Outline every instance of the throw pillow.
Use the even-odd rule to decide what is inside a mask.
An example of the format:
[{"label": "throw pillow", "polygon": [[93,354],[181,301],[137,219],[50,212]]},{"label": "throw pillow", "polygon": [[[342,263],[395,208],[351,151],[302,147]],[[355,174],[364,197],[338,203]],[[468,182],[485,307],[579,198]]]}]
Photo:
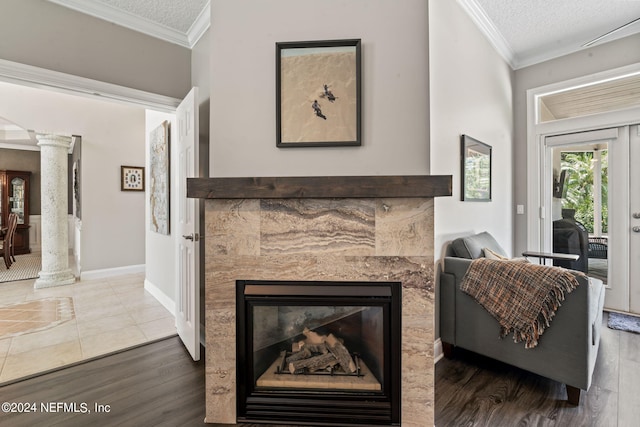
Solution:
[{"label": "throw pillow", "polygon": [[526,258],[522,257],[515,258],[511,259],[500,254],[488,248],[483,248],[484,255],[486,259],[495,260],[511,261],[516,262],[529,262]]},{"label": "throw pillow", "polygon": [[493,260],[509,260],[509,258],[501,255],[502,254],[497,253],[490,249],[485,247],[483,250],[485,258]]}]

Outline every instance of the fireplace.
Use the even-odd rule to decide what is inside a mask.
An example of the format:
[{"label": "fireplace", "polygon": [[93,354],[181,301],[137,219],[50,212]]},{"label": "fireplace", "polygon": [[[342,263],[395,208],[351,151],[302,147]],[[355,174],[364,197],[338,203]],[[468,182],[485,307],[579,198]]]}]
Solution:
[{"label": "fireplace", "polygon": [[400,425],[401,283],[395,282],[241,281],[236,283],[237,365],[237,421],[243,423],[285,423],[301,425]]},{"label": "fireplace", "polygon": [[[365,177],[189,178],[187,184],[188,196],[206,199],[204,236],[205,256],[206,394],[206,423],[242,424],[252,414],[238,413],[242,401],[254,404],[270,403],[272,396],[289,396],[291,402],[305,410],[305,401],[298,396],[312,395],[316,402],[328,401],[329,409],[339,411],[346,402],[366,396],[357,402],[361,406],[381,406],[385,398],[392,405],[395,394],[401,403],[390,411],[388,425],[396,423],[396,410],[403,426],[433,425],[433,303],[434,299],[433,228],[433,197],[451,196],[451,176],[376,176]],[[235,350],[240,340],[237,321],[237,282],[247,279],[283,283],[298,282],[300,289],[310,290],[319,283],[333,282],[335,289],[357,283],[392,283],[392,293],[401,283],[402,333],[390,333],[389,340],[398,339],[401,357],[389,356],[383,360],[401,364],[401,374],[386,374],[384,363],[369,354],[361,359],[380,384],[380,391],[346,390],[333,386],[333,393],[348,400],[325,397],[326,390],[297,387],[295,392],[260,381],[262,370],[270,367],[278,356],[276,349],[259,349],[272,354],[268,358],[247,362],[247,355],[254,358],[254,347],[240,360]],[[350,335],[337,331],[360,321],[351,319],[329,330],[319,330],[318,334],[342,339],[351,352],[364,353],[362,342],[352,345]],[[252,304],[271,306],[272,312],[285,311],[284,307],[274,305],[271,298],[256,296]],[[358,301],[351,303],[319,302],[323,307],[359,307],[365,303]],[[320,421],[314,416],[318,424],[346,425],[350,421]],[[397,381],[398,393],[382,397]],[[316,307],[298,301],[296,307]],[[287,424],[282,421],[261,421],[274,424]],[[305,334],[294,337],[300,342]],[[246,367],[253,371],[238,372]],[[268,328],[266,320],[261,326]]]}]

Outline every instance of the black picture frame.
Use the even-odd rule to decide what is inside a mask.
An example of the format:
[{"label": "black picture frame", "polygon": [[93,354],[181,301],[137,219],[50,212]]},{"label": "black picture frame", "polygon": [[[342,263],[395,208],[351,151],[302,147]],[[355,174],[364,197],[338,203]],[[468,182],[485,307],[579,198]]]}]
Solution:
[{"label": "black picture frame", "polygon": [[461,201],[474,201],[487,202],[492,200],[492,186],[491,182],[492,168],[492,147],[482,142],[467,135],[461,135],[461,172],[462,178]]},{"label": "black picture frame", "polygon": [[361,39],[344,39],[340,40],[286,42],[276,42],[276,145],[281,148],[290,147],[311,147],[360,146],[362,142],[361,135]]}]

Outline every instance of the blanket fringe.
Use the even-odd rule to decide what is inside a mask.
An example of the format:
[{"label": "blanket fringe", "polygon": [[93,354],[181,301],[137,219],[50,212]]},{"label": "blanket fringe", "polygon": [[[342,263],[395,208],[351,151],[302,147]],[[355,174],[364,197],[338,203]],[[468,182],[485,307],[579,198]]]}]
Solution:
[{"label": "blanket fringe", "polygon": [[557,310],[565,299],[565,294],[572,292],[579,284],[575,276],[584,274],[566,270],[561,268],[483,259],[472,260],[471,265],[463,278],[460,286],[461,290],[471,296],[494,316],[500,325],[500,337],[503,338],[512,333],[514,342],[524,342],[527,349],[536,347],[540,337],[549,326]]},{"label": "blanket fringe", "polygon": [[548,295],[543,301],[541,311],[531,324],[523,329],[516,330],[514,327],[509,328],[502,326],[500,337],[503,338],[513,331],[513,339],[515,343],[525,341],[525,348],[529,349],[537,346],[539,338],[550,325],[552,319],[555,315],[558,308],[565,299],[565,292],[570,293],[576,288],[577,282],[564,277],[558,281],[558,288],[552,289]]}]

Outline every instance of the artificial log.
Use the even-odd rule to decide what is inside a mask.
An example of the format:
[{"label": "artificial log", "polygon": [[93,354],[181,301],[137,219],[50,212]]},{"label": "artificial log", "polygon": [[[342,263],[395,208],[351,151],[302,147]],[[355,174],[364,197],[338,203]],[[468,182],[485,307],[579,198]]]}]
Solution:
[{"label": "artificial log", "polygon": [[329,366],[332,366],[332,362],[338,363],[333,354],[327,353],[316,356],[310,358],[293,361],[289,363],[289,370],[291,374],[299,373],[302,369],[306,368],[310,371],[315,371],[323,369]]},{"label": "artificial log", "polygon": [[339,362],[345,372],[349,372],[354,373],[356,370],[356,366],[346,347],[332,334],[329,334],[326,338],[325,342],[329,350],[335,357]]},{"label": "artificial log", "polygon": [[325,342],[321,344],[309,344],[304,347],[310,351],[310,352],[320,354],[325,354],[329,352],[329,351]]},{"label": "artificial log", "polygon": [[312,357],[312,353],[310,349],[306,348],[303,348],[302,350],[292,353],[290,356],[286,357],[286,363],[290,363],[294,361],[305,359]]},{"label": "artificial log", "polygon": [[324,343],[326,339],[326,336],[322,335],[320,335],[316,332],[312,331],[305,327],[303,331],[304,336],[305,335],[306,339],[305,341],[307,345],[319,345]]}]

